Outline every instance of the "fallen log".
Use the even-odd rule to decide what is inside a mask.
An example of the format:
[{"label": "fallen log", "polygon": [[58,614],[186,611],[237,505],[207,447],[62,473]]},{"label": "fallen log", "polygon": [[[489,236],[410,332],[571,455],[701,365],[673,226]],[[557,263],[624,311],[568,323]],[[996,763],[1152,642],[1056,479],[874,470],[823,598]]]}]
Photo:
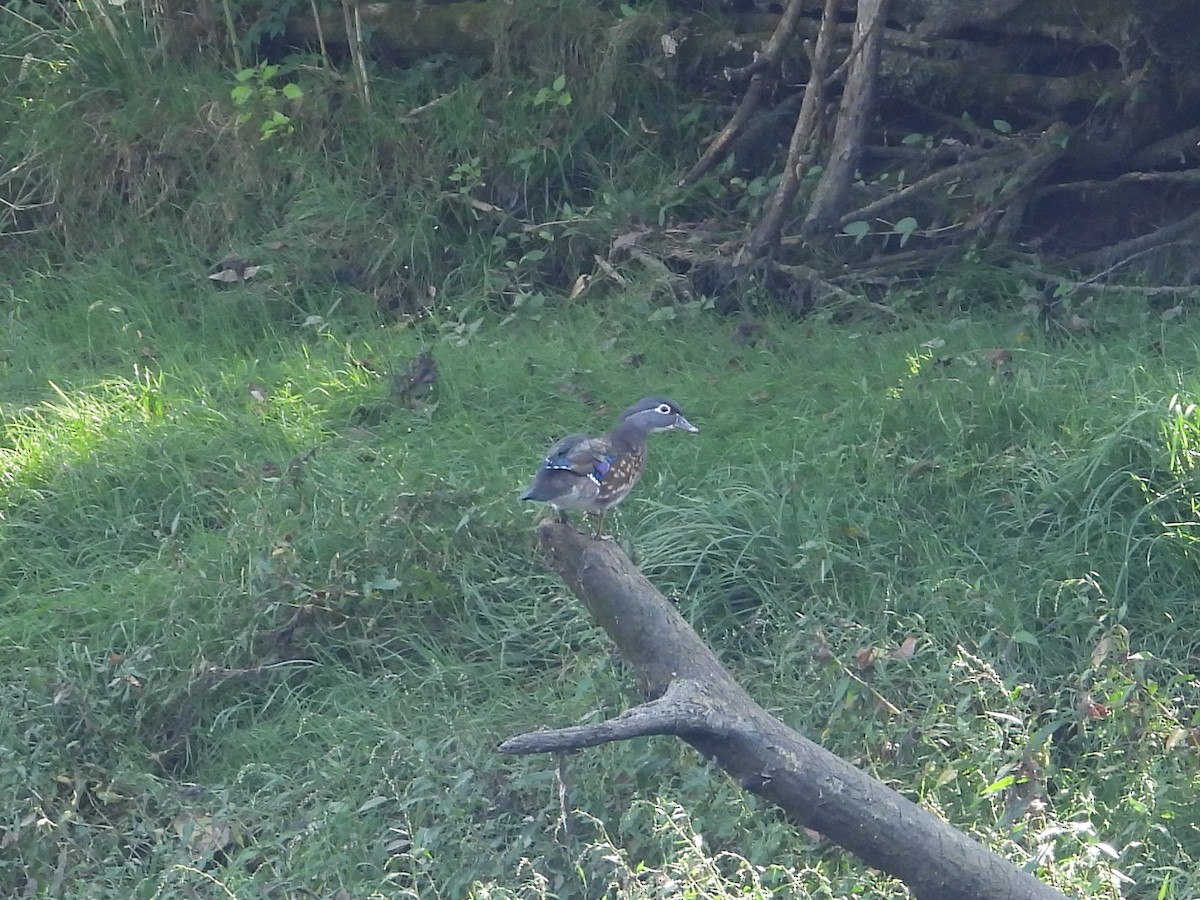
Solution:
[{"label": "fallen log", "polygon": [[655,734],[679,737],[725,770],[740,786],[780,807],[794,822],[821,833],[868,864],[900,879],[920,900],[968,900],[972,898],[1063,900],[1064,895],[771,716],[725,671],[716,656],[661,593],[636,568],[614,543],[590,538],[569,524],[546,520],[537,529],[541,548],[553,566],[631,663],[645,702],[604,723],[521,734],[500,744],[501,752],[513,754],[559,752]]}]

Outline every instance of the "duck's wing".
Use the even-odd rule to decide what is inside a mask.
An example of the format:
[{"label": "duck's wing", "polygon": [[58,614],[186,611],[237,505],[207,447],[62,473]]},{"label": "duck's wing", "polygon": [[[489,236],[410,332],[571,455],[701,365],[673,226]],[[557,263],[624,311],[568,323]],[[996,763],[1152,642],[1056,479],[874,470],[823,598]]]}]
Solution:
[{"label": "duck's wing", "polygon": [[609,471],[619,455],[607,437],[590,437],[584,434],[577,434],[564,437],[550,449],[543,464],[544,469],[555,471],[567,471],[590,479],[598,484]]}]

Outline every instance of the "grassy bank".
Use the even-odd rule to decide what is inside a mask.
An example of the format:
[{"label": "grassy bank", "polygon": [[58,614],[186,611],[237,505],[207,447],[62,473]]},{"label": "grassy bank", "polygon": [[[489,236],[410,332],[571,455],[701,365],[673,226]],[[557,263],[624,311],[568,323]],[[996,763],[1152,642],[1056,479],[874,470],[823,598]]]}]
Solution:
[{"label": "grassy bank", "polygon": [[[631,312],[485,321],[467,338],[444,329],[314,324],[239,330],[217,320],[190,332],[155,310],[158,287],[131,283],[119,311],[33,280],[19,286],[22,338],[8,347],[3,478],[6,697],[0,727],[9,754],[0,772],[11,813],[5,885],[71,885],[72,896],[182,896],[197,891],[460,896],[480,882],[486,894],[588,894],[616,878],[634,895],[665,877],[707,880],[715,893],[748,876],[834,896],[894,890],[759,806],[688,751],[665,740],[605,748],[571,759],[572,801],[583,821],[574,837],[561,834],[552,761],[499,758],[494,744],[518,730],[612,715],[635,700],[607,645],[536,557],[533,512],[514,501],[546,441],[568,429],[603,428],[620,406],[651,390],[675,395],[703,434],[655,439],[650,476],[618,514],[618,536],[758,697],[794,725],[1018,859],[1033,851],[1064,889],[1116,896],[1188,896],[1194,856],[1194,566],[1188,534],[1162,524],[1187,518],[1189,474],[1171,463],[1196,421],[1168,404],[1187,384],[1200,354],[1190,327],[1126,319],[1110,335],[1050,344],[1017,312],[884,324],[768,323],[751,347],[735,339],[734,324],[706,316],[649,324]],[[394,402],[388,377],[422,347],[433,348],[441,373],[434,397],[418,410]],[[787,871],[739,869],[722,851]],[[253,319],[253,296],[227,314]]]}]

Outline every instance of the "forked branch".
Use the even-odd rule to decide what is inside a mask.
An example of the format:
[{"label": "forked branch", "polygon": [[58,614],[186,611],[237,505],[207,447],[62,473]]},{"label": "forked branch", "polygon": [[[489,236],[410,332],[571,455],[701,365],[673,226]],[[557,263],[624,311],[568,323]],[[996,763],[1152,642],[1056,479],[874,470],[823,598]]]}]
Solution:
[{"label": "forked branch", "polygon": [[522,734],[501,744],[502,753],[529,753],[577,749],[615,740],[663,734],[677,735],[726,770],[742,787],[781,807],[793,821],[819,832],[873,866],[896,876],[921,900],[976,898],[1064,900],[1064,896],[848,763],[783,724],[760,707],[722,667],[717,658],[670,603],[612,542],[594,540],[567,524],[547,520],[538,527],[541,547],[553,566],[633,665],[638,685],[647,701],[605,724]]}]

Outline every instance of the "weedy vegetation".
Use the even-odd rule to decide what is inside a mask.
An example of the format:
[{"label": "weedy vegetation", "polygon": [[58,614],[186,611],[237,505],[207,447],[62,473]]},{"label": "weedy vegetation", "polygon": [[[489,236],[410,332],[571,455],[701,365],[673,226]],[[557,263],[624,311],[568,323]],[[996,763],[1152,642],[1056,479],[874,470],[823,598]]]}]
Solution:
[{"label": "weedy vegetation", "polygon": [[[0,895],[44,897],[905,897],[905,890],[742,792],[685,745],[666,738],[607,746],[564,759],[501,757],[494,747],[515,732],[610,717],[638,701],[620,659],[537,555],[534,511],[515,501],[548,441],[568,431],[606,427],[621,406],[652,390],[676,397],[703,432],[693,440],[655,443],[646,480],[614,516],[616,536],[759,700],[786,721],[1074,896],[1184,898],[1200,895],[1199,476],[1200,333],[1186,315],[1164,319],[1136,299],[1094,301],[1073,311],[1088,327],[1048,330],[1004,267],[979,258],[905,292],[893,315],[847,303],[797,320],[772,314],[767,292],[728,305],[674,296],[665,273],[631,267],[622,285],[593,272],[614,232],[727,205],[716,180],[685,196],[669,185],[716,114],[675,106],[667,81],[647,76],[640,15],[582,45],[576,29],[513,47],[489,74],[442,63],[371,76],[370,104],[318,54],[259,64],[245,44],[239,71],[164,51],[154,17],[92,1],[53,22],[39,4],[9,4],[1,14],[4,193],[0,302]],[[427,397],[401,403],[395,376],[419,350],[433,350],[439,376]],[[595,53],[608,60],[597,79],[580,78]]]}]

